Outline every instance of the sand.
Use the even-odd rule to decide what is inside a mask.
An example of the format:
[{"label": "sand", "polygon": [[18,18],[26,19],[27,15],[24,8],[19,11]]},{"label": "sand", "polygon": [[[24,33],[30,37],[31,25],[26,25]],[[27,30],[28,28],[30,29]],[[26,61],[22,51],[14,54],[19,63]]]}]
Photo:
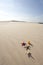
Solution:
[{"label": "sand", "polygon": [[[23,22],[9,22],[9,23],[6,22],[6,23],[4,22],[4,23],[0,23],[0,65],[43,65],[43,24],[37,24],[37,23],[35,24],[35,23],[27,23],[25,22],[24,24]],[[26,42],[27,44],[28,40],[30,40],[33,45],[33,47],[32,46],[30,52],[32,53],[32,56],[33,58],[30,58],[28,57],[26,49],[24,47],[21,46],[21,43],[22,41]],[[34,59],[33,59],[34,58]]]}]

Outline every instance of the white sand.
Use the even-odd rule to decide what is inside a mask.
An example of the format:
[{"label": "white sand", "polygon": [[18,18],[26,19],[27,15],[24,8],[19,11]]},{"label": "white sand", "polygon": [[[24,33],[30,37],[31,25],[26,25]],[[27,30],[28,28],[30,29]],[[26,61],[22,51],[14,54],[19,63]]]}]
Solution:
[{"label": "white sand", "polygon": [[[12,22],[10,23],[0,23],[0,65],[43,65],[43,24],[36,24],[32,23],[34,24],[30,23],[26,23],[16,22]],[[20,43],[23,41],[28,42],[29,39],[33,45],[33,46],[30,51],[31,52],[33,57],[34,57],[34,61],[32,58],[30,58],[27,56],[25,48],[22,47]]]}]

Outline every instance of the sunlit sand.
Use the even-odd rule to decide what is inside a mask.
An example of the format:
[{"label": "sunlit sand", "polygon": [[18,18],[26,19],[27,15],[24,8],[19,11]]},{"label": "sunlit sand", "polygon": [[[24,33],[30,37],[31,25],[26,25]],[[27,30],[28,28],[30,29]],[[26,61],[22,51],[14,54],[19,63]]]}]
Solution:
[{"label": "sunlit sand", "polygon": [[[33,23],[28,23],[24,22],[26,23],[20,22],[9,22],[7,23],[3,22],[5,23],[0,23],[0,65],[43,65],[43,24],[38,24],[36,23],[37,24]],[[28,57],[26,53],[27,53],[26,49],[25,48],[21,46],[21,42],[23,41],[27,43],[29,41],[29,39],[32,44],[33,44],[33,48],[32,46],[30,51],[32,54],[32,58],[33,56],[34,60],[33,59]]]}]

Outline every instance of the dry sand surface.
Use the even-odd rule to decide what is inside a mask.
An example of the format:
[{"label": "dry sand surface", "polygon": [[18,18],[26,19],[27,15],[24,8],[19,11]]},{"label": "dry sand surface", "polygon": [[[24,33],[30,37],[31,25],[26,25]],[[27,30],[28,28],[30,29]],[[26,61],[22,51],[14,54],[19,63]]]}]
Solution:
[{"label": "dry sand surface", "polygon": [[[11,22],[7,23],[3,22],[5,23],[0,23],[0,65],[43,65],[43,24],[27,23],[19,22]],[[26,53],[26,49],[25,48],[21,46],[21,42],[24,41],[27,43],[28,41],[29,39],[33,45],[33,46],[30,51],[31,52],[34,59],[28,57],[28,55]]]}]

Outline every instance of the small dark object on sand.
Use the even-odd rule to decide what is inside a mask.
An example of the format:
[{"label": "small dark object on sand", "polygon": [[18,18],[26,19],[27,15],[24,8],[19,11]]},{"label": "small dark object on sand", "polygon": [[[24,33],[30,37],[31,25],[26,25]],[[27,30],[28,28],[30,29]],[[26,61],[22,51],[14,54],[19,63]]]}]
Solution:
[{"label": "small dark object on sand", "polygon": [[24,42],[23,41],[22,46],[25,46],[27,44]]},{"label": "small dark object on sand", "polygon": [[28,56],[29,57],[31,57],[31,53],[29,51]]},{"label": "small dark object on sand", "polygon": [[30,57],[35,60],[33,56],[32,56],[30,52],[28,54],[29,59]]},{"label": "small dark object on sand", "polygon": [[30,46],[27,46],[23,48],[26,48],[27,51],[29,49],[30,51]]}]

